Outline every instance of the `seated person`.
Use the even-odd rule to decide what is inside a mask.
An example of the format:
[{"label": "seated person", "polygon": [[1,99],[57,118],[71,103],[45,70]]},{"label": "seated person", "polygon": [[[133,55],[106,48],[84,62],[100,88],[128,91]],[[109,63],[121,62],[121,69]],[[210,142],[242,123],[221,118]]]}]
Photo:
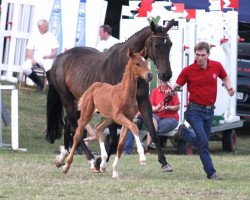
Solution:
[{"label": "seated person", "polygon": [[46,19],[42,19],[37,22],[38,30],[40,31],[32,33],[28,41],[26,49],[26,55],[27,59],[25,61],[22,66],[23,73],[25,73],[37,86],[37,90],[43,90],[44,84],[39,77],[33,70],[34,65],[35,66],[39,67],[44,68],[48,81],[49,79],[49,72],[52,66],[53,62],[53,60],[57,54],[59,45],[56,36],[52,33],[48,31],[49,23]]},{"label": "seated person", "polygon": [[[180,103],[179,99],[178,94],[174,94],[172,99],[169,104],[165,107],[163,106],[165,97],[168,92],[171,92],[169,87],[164,81],[160,80],[159,81],[159,87],[156,88],[151,92],[150,99],[152,105],[153,115],[153,122],[156,129],[158,133],[163,134],[173,130],[178,126],[179,116],[178,112],[180,107]],[[126,154],[131,154],[133,147],[134,137],[133,135],[129,130],[126,140],[123,153]],[[149,132],[147,135],[147,146],[146,150],[147,150],[153,146]],[[139,118],[139,119],[137,123],[138,128],[140,129],[143,123],[143,121],[142,117],[138,116],[136,117]]]},{"label": "seated person", "polygon": [[[177,93],[173,94],[173,98],[167,106],[163,107],[165,96],[166,98],[166,94],[171,92],[170,86],[163,81],[159,79],[159,87],[154,89],[151,93],[150,98],[151,103],[152,105],[153,117],[153,121],[155,128],[159,134],[165,134],[175,129],[178,125],[179,120],[179,116],[178,112],[180,107],[180,103],[179,98]],[[152,142],[149,132],[147,135],[147,148],[149,148],[152,146]]]}]

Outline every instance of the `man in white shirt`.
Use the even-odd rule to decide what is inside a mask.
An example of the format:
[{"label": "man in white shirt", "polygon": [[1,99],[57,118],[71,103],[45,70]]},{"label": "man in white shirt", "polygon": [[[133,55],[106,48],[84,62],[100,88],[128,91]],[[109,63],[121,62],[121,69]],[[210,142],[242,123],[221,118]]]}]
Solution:
[{"label": "man in white shirt", "polygon": [[37,22],[37,24],[39,32],[34,33],[30,36],[26,49],[26,61],[23,63],[22,68],[23,72],[37,85],[37,90],[42,90],[44,86],[43,82],[41,80],[33,70],[32,67],[37,66],[45,69],[47,79],[49,79],[49,71],[51,68],[53,63],[53,59],[57,54],[58,49],[59,45],[56,37],[53,33],[49,32],[48,31],[49,24],[47,20],[43,19],[42,19]]},{"label": "man in white shirt", "polygon": [[99,30],[99,34],[100,40],[96,48],[100,51],[103,52],[108,49],[112,46],[117,43],[119,43],[119,40],[116,38],[112,36],[112,28],[108,25],[103,25],[101,26],[100,26]]}]

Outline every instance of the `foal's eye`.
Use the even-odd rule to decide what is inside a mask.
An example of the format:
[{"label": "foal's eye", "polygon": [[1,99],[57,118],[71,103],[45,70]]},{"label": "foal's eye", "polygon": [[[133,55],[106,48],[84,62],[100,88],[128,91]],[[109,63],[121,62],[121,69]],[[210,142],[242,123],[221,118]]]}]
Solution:
[{"label": "foal's eye", "polygon": [[140,63],[135,63],[137,64],[135,65],[139,67],[140,65]]}]

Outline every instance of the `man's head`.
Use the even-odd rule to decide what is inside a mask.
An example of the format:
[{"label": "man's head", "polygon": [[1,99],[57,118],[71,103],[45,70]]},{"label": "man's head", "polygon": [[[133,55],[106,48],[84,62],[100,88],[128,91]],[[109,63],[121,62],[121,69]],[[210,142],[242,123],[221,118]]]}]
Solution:
[{"label": "man's head", "polygon": [[44,34],[48,31],[48,27],[49,25],[48,21],[44,19],[40,19],[37,23],[38,28],[40,33],[43,34]]},{"label": "man's head", "polygon": [[110,36],[111,34],[112,36],[112,28],[108,25],[102,25],[101,27],[100,25],[99,32],[100,40],[107,40]]},{"label": "man's head", "polygon": [[205,68],[206,68],[207,64],[207,61],[210,54],[210,45],[206,42],[201,42],[197,44],[196,44],[195,48],[194,46],[195,59],[200,67]]}]

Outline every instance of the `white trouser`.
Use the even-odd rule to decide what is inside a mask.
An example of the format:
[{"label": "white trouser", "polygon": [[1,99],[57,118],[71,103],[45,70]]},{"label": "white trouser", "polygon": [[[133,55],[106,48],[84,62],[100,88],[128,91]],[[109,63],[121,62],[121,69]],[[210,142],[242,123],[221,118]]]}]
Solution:
[{"label": "white trouser", "polygon": [[[35,58],[35,59],[40,66],[45,69],[45,72],[49,71],[51,68],[53,63],[53,59],[44,59],[40,58],[40,59]],[[29,59],[28,59],[23,63],[22,68],[23,72],[28,76],[32,73],[32,66],[33,68],[32,61]]]}]

